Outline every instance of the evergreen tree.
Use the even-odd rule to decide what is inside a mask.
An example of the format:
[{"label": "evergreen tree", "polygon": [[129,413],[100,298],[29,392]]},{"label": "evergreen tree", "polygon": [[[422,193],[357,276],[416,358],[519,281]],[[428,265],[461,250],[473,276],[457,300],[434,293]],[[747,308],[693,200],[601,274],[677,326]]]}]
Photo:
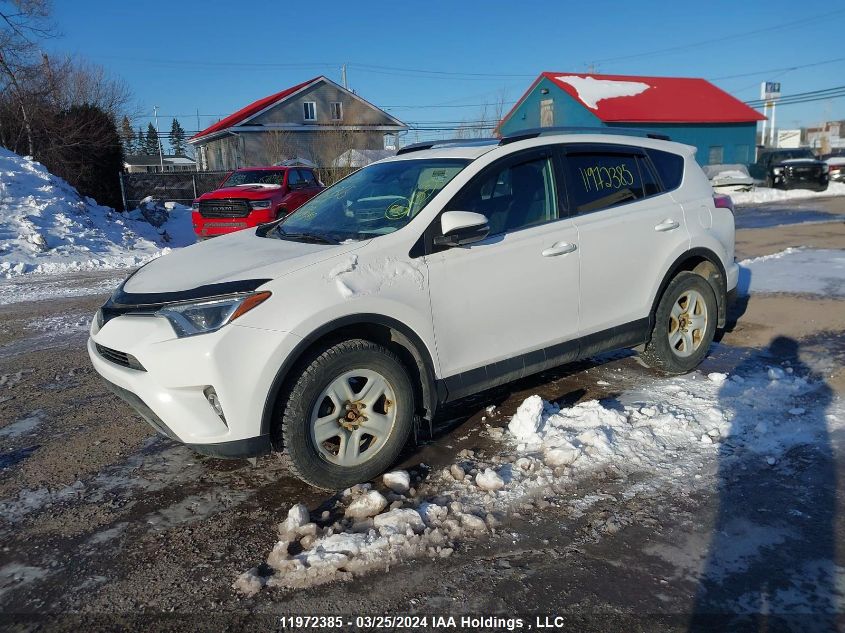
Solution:
[{"label": "evergreen tree", "polygon": [[138,131],[138,135],[137,140],[135,144],[135,149],[138,154],[142,155],[146,154],[146,140],[141,126],[139,126]]},{"label": "evergreen tree", "polygon": [[122,146],[125,155],[131,155],[135,153],[136,149],[135,135],[128,117],[124,116],[121,123],[120,137]]},{"label": "evergreen tree", "polygon": [[159,155],[160,143],[158,134],[152,123],[149,123],[148,126],[145,141],[144,153],[148,155]]},{"label": "evergreen tree", "polygon": [[172,122],[170,139],[170,143],[174,156],[185,156],[186,152],[185,143],[185,132],[184,130],[175,117]]}]

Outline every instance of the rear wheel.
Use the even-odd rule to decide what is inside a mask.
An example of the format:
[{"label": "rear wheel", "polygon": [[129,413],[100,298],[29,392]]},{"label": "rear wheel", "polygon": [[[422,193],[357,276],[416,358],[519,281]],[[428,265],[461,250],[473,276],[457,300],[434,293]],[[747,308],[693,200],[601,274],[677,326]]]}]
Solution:
[{"label": "rear wheel", "polygon": [[699,365],[706,355],[715,334],[717,317],[717,306],[715,294],[709,282],[695,273],[681,272],[668,285],[657,307],[651,339],[640,356],[646,365],[670,374],[686,373]]},{"label": "rear wheel", "polygon": [[371,479],[386,470],[396,460],[412,429],[414,411],[413,390],[409,377],[399,358],[386,348],[367,340],[348,340],[329,347],[307,364],[292,387],[277,428],[281,436],[274,439],[280,443],[294,473],[309,484],[323,489],[338,490]]}]

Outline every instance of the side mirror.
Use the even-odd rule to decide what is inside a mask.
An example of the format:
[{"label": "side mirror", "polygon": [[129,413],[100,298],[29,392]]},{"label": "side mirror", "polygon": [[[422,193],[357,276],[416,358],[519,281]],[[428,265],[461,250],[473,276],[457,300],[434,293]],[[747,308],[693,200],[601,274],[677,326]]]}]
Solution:
[{"label": "side mirror", "polygon": [[487,217],[479,213],[463,211],[446,211],[440,217],[442,235],[434,237],[434,245],[439,246],[456,247],[470,244],[485,239],[489,233],[490,229]]}]

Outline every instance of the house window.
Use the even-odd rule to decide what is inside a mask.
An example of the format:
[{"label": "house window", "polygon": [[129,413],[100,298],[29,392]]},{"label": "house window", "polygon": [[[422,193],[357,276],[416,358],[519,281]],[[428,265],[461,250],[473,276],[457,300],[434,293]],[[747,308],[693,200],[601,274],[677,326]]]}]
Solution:
[{"label": "house window", "polygon": [[724,155],[724,146],[710,146],[709,149],[708,164],[722,164]]},{"label": "house window", "polygon": [[554,126],[554,103],[553,99],[545,99],[540,102],[540,127],[550,127]]},{"label": "house window", "polygon": [[749,145],[744,144],[740,145],[735,145],[735,154],[734,161],[737,163],[747,164],[751,162],[749,155]]},{"label": "house window", "polygon": [[343,117],[342,102],[330,102],[331,114],[331,119],[337,121],[341,121]]},{"label": "house window", "polygon": [[304,102],[304,120],[308,121],[312,121],[316,120],[316,102]]}]

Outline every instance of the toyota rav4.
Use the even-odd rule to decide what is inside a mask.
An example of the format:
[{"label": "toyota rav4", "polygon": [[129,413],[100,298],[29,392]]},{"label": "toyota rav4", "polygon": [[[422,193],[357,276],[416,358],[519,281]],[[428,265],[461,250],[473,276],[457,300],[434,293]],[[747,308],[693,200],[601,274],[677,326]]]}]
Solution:
[{"label": "toyota rav4", "polygon": [[257,167],[238,169],[229,174],[218,189],[201,195],[192,205],[192,220],[195,233],[200,240],[229,233],[273,221],[295,210],[322,190],[323,186],[312,169],[304,166],[290,167]]},{"label": "toyota rav4", "polygon": [[729,295],[737,286],[738,268],[734,260],[734,220],[729,198],[715,196],[690,146],[641,136],[546,129],[492,140],[428,143],[403,148],[398,155],[366,167],[330,187],[282,220],[175,251],[146,265],[127,278],[95,316],[87,347],[94,367],[157,431],[202,453],[226,457],[253,457],[275,450],[286,454],[294,473],[315,486],[336,490],[374,477],[394,462],[416,423],[433,418],[441,404],[565,363],[618,348],[637,348],[642,362],[670,375],[693,370],[705,357],[718,327],[724,326]]}]

